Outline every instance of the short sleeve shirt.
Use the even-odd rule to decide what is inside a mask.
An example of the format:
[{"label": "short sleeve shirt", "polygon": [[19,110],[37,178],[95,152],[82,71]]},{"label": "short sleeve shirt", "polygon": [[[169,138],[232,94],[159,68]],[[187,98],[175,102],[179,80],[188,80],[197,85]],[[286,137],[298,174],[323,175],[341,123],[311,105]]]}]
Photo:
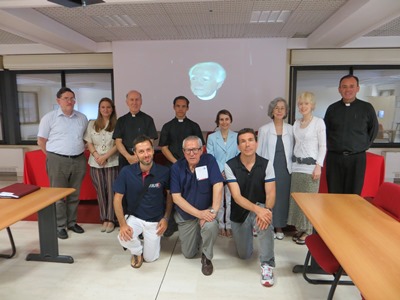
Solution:
[{"label": "short sleeve shirt", "polygon": [[[213,191],[213,185],[224,181],[215,158],[209,154],[202,154],[199,162],[194,172],[192,173],[185,158],[182,158],[172,165],[171,170],[171,193],[180,193],[184,199],[190,203],[191,205],[200,210],[204,210],[208,208],[212,205]],[[177,206],[176,209],[185,220],[195,219],[195,217],[187,213]]]},{"label": "short sleeve shirt", "polygon": [[[166,204],[165,190],[169,190],[169,168],[154,163],[147,177],[143,180],[142,172],[138,163],[133,164],[123,167],[115,181],[113,187],[114,192],[125,195],[127,202],[127,213],[143,220],[150,222],[158,222],[164,216]],[[145,184],[149,184],[147,190],[145,190]],[[138,198],[142,194],[141,200]]]},{"label": "short sleeve shirt", "polygon": [[63,155],[78,155],[84,152],[84,142],[83,138],[88,122],[87,117],[83,114],[74,110],[70,116],[65,115],[60,108],[44,115],[40,122],[39,127],[38,136],[47,139],[46,150],[47,151]]},{"label": "short sleeve shirt", "polygon": [[[275,174],[273,164],[269,164],[268,160],[256,154],[256,161],[251,170],[249,172],[240,160],[240,153],[239,155],[229,160],[225,165],[225,173],[227,182],[237,182],[240,189],[241,195],[253,203],[265,203],[266,199],[265,183],[275,181]],[[243,208],[234,201],[231,201],[231,221],[239,223],[243,223],[247,217],[249,211]]]}]

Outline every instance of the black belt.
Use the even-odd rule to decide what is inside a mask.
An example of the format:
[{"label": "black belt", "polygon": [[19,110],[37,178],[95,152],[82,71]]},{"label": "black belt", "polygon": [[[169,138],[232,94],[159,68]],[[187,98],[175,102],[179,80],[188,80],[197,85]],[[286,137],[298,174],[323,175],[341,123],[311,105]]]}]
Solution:
[{"label": "black belt", "polygon": [[83,155],[83,152],[77,155],[65,155],[52,152],[48,152],[54,154],[55,154],[55,155],[67,158],[73,158],[71,159],[77,158]]},{"label": "black belt", "polygon": [[335,154],[347,156],[354,155],[366,152],[364,151],[357,152],[345,151],[341,152],[329,151],[334,153],[335,153]]},{"label": "black belt", "polygon": [[311,157],[303,158],[296,157],[294,154],[292,157],[292,162],[297,162],[299,164],[314,165],[316,164],[316,160],[315,159]]}]

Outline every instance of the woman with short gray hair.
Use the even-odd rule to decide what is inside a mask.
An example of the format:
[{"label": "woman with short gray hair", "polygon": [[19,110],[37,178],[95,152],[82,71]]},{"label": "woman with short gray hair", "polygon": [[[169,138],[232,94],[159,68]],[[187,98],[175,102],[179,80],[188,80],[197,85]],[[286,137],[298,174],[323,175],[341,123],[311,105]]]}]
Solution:
[{"label": "woman with short gray hair", "polygon": [[288,105],[285,99],[278,97],[271,101],[268,108],[268,115],[273,121],[261,127],[258,132],[258,145],[257,154],[269,160],[269,163],[273,163],[275,172],[276,192],[276,198],[275,205],[273,209],[273,225],[276,231],[275,237],[280,240],[284,239],[284,234],[282,228],[286,227],[289,207],[290,190],[292,158],[293,140],[293,135],[292,126],[284,121],[288,114]]}]

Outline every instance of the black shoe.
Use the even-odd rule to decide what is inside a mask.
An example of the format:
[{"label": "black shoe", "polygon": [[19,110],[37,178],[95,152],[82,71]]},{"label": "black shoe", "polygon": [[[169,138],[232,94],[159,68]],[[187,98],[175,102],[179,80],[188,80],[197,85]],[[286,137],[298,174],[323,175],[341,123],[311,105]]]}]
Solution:
[{"label": "black shoe", "polygon": [[69,230],[74,231],[74,232],[79,234],[84,233],[84,229],[80,226],[77,224],[73,225],[72,227],[68,227]]},{"label": "black shoe", "polygon": [[62,239],[66,239],[68,238],[68,234],[66,230],[67,229],[62,228],[64,229],[57,229],[57,234],[58,238]]},{"label": "black shoe", "polygon": [[201,262],[202,264],[202,273],[207,276],[211,275],[213,272],[213,265],[211,261],[212,260],[207,259],[203,252],[202,254]]},{"label": "black shoe", "polygon": [[163,235],[164,237],[168,237],[172,236],[174,232],[178,231],[178,228],[176,227],[168,227],[166,231],[165,231]]}]

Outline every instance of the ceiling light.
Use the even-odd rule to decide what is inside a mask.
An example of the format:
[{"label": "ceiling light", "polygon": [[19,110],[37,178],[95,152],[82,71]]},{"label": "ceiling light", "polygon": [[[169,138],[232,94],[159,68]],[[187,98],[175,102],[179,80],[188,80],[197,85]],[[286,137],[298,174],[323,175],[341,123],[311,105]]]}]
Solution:
[{"label": "ceiling light", "polygon": [[291,11],[287,10],[282,10],[279,16],[280,17],[278,17],[276,22],[286,22],[290,15]]},{"label": "ceiling light", "polygon": [[260,16],[261,12],[262,11],[253,11],[251,15],[250,23],[258,23],[259,21]]},{"label": "ceiling light", "polygon": [[105,15],[103,16],[92,16],[92,20],[93,19],[99,24],[104,27],[131,27],[136,26],[136,24],[129,15]]},{"label": "ceiling light", "polygon": [[260,23],[266,23],[269,17],[270,13],[270,11],[262,11],[260,17],[258,21]]},{"label": "ceiling light", "polygon": [[286,22],[290,15],[291,11],[287,10],[280,11],[276,10],[274,11],[253,11],[251,15],[250,23],[282,23]]}]

